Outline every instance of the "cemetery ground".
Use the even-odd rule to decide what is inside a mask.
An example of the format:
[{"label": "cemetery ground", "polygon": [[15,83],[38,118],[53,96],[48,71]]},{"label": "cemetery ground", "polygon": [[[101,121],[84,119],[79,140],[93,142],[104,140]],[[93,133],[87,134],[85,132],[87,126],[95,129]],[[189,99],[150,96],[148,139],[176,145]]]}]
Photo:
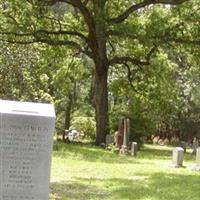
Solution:
[{"label": "cemetery ground", "polygon": [[184,168],[171,168],[172,151],[172,147],[152,145],[146,145],[138,152],[137,159],[130,156],[119,155],[91,145],[79,144],[66,144],[60,143],[54,147],[52,167],[50,200],[90,200],[102,199],[109,200],[115,199],[120,200],[174,200],[200,200],[200,172],[191,171],[191,169],[195,164],[195,155],[191,155],[191,152],[184,154]]}]

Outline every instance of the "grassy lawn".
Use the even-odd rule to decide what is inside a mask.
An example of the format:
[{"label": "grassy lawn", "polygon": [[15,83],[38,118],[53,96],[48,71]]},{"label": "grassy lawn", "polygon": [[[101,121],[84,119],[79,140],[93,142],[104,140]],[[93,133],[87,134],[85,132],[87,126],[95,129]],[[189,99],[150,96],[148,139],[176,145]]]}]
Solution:
[{"label": "grassy lawn", "polygon": [[57,150],[54,150],[52,168],[51,183],[50,187],[51,189],[50,200],[69,200],[94,200],[99,199],[104,200],[126,200],[132,199],[139,200],[200,200],[200,173],[191,170],[195,162],[195,157],[188,153],[184,156],[184,168],[171,168],[172,148],[152,145],[145,145],[138,154],[137,159],[130,156],[124,156],[112,153],[103,149],[88,145],[68,144],[59,144]]}]

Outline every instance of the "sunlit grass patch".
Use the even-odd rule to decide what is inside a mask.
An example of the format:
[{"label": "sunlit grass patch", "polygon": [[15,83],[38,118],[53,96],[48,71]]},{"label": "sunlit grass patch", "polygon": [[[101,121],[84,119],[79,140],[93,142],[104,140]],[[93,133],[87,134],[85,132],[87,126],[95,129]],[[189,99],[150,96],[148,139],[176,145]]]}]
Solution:
[{"label": "sunlit grass patch", "polygon": [[184,164],[185,168],[175,169],[170,167],[173,147],[163,147],[155,145],[146,145],[138,152],[137,159],[130,156],[122,156],[92,145],[68,144],[60,144],[54,153],[52,166],[51,187],[51,193],[50,200],[68,199],[81,200],[94,199],[121,200],[125,199],[146,200],[199,200],[200,194],[199,186],[200,182],[200,174],[191,170],[191,166],[193,166],[195,162],[195,157],[188,152],[185,156]]}]

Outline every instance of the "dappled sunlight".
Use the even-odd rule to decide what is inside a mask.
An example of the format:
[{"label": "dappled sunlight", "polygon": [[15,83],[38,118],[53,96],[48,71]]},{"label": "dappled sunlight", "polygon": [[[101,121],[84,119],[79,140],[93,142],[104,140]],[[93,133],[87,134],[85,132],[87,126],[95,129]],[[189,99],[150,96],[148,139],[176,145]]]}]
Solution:
[{"label": "dappled sunlight", "polygon": [[69,199],[74,200],[93,199],[105,199],[107,196],[107,192],[103,190],[100,187],[100,190],[97,186],[93,186],[89,184],[83,184],[78,182],[72,181],[74,182],[65,182],[51,183],[50,188],[51,191],[50,200],[65,200]]},{"label": "dappled sunlight", "polygon": [[137,160],[134,158],[130,156],[120,156],[119,154],[108,151],[99,147],[94,146],[85,144],[79,145],[81,144],[63,144],[55,151],[54,152],[54,156],[58,158],[66,158],[76,160],[82,160],[90,162],[96,162],[115,163],[137,163]]},{"label": "dappled sunlight", "polygon": [[[191,168],[194,164],[194,158],[190,153],[186,154],[189,160],[185,160],[183,168],[171,168],[172,151],[173,147],[162,147],[155,145],[145,145],[138,153],[137,158],[115,154],[100,148],[88,145],[70,145],[63,145],[54,154],[52,167],[51,188],[51,195],[50,200],[62,200],[73,199],[82,200],[87,199],[124,200],[134,199],[139,200],[199,200],[200,192],[199,188],[200,180],[200,174],[191,170]],[[60,151],[65,153],[61,156],[59,156]]]},{"label": "dappled sunlight", "polygon": [[[164,200],[168,199],[173,200],[181,199],[188,200],[199,200],[200,192],[199,188],[200,180],[200,175],[187,175],[171,173],[170,174],[160,173],[154,173],[148,176],[142,175],[137,175],[129,177],[121,178],[85,178],[77,177],[71,182],[51,183],[51,195],[61,194],[58,199],[94,199],[119,199],[117,200],[126,199],[132,199],[143,200],[147,199],[156,200]],[[192,186],[192,191],[191,188],[191,184]],[[53,198],[50,200],[54,200]]]},{"label": "dappled sunlight", "polygon": [[[141,149],[138,154],[138,158],[141,159],[145,159],[152,160],[156,159],[161,160],[171,160],[172,156],[173,149],[176,147],[169,146],[151,145],[147,145],[145,144]],[[186,153],[184,153],[184,159],[187,161],[194,161],[195,159],[195,155],[192,155],[190,148],[188,151],[188,148]]]}]

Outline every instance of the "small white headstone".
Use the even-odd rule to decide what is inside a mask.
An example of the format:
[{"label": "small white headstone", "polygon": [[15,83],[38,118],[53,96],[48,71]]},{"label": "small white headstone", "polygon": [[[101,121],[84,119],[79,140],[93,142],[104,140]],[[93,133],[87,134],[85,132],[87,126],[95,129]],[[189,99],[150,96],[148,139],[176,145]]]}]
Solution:
[{"label": "small white headstone", "polygon": [[55,114],[53,106],[49,104],[34,103],[7,101],[0,100],[0,200],[48,200],[50,171],[51,163],[51,158],[53,139],[53,135],[55,120]]},{"label": "small white headstone", "polygon": [[135,157],[136,157],[137,153],[137,142],[132,142],[131,145],[131,155]]},{"label": "small white headstone", "polygon": [[172,161],[172,166],[178,168],[178,167],[182,167],[183,166],[183,162],[184,150],[182,147],[177,147],[173,150]]},{"label": "small white headstone", "polygon": [[200,171],[200,148],[199,146],[196,150],[196,167],[195,165],[194,170],[199,171]]},{"label": "small white headstone", "polygon": [[196,157],[196,163],[200,168],[200,147],[197,148]]}]

